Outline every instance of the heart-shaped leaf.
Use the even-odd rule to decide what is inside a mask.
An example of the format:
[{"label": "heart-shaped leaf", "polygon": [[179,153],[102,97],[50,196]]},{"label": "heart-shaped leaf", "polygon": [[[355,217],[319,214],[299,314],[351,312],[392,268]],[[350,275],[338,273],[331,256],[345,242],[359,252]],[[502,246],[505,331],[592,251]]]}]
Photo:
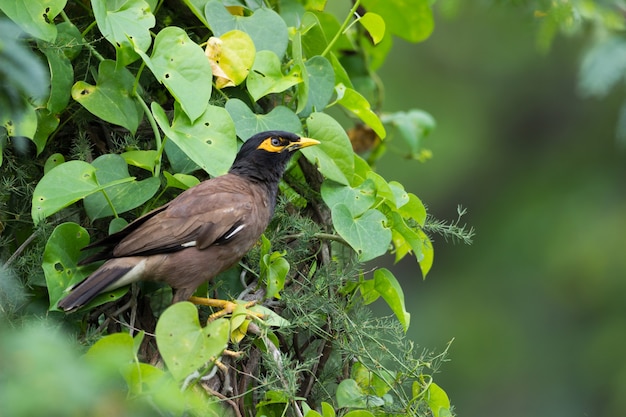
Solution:
[{"label": "heart-shaped leaf", "polygon": [[79,258],[81,249],[88,244],[90,239],[89,235],[85,229],[75,223],[63,223],[55,228],[48,240],[44,249],[42,267],[43,268],[49,295],[51,309],[56,308],[56,302],[65,295],[65,290],[73,283],[78,282],[83,279],[88,275],[84,268],[77,267],[77,262]]},{"label": "heart-shaped leaf", "polygon": [[433,117],[429,114],[423,111],[415,109],[407,112],[397,112],[388,114],[384,114],[381,118],[382,122],[390,126],[396,130],[400,136],[409,146],[410,156],[419,160],[422,153],[422,142],[432,131],[436,127],[436,123]]},{"label": "heart-shaped leaf", "polygon": [[144,52],[150,47],[152,39],[149,31],[155,24],[155,18],[150,9],[150,5],[145,0],[91,0],[95,19],[100,31],[109,42],[116,48],[118,62],[124,67],[138,58],[135,48]]},{"label": "heart-shaped leaf", "polygon": [[282,106],[277,106],[269,113],[265,115],[253,113],[247,105],[243,101],[236,99],[230,99],[226,104],[225,108],[235,122],[237,136],[245,140],[257,133],[269,130],[283,130],[297,133],[301,131],[302,127],[299,118],[289,108]]},{"label": "heart-shaped leaf", "polygon": [[47,102],[47,109],[52,113],[60,113],[68,104],[72,85],[74,78],[74,73],[72,65],[64,50],[60,48],[57,44],[51,45],[44,42],[39,42],[38,45],[40,50],[43,52],[47,59],[50,72],[50,93]]},{"label": "heart-shaped leaf", "polygon": [[223,34],[220,38],[214,37],[209,39],[205,53],[209,59],[212,68],[213,74],[216,78],[216,86],[220,88],[239,85],[245,80],[249,73],[255,60],[255,46],[249,35],[244,32],[237,30],[233,30]]},{"label": "heart-shaped leaf", "polygon": [[304,67],[307,74],[308,83],[307,88],[308,88],[307,101],[301,115],[307,115],[314,111],[323,111],[333,95],[335,82],[335,74],[331,63],[325,58],[321,56],[315,56],[304,62]]},{"label": "heart-shaped leaf", "polygon": [[431,382],[427,389],[426,397],[426,401],[433,414],[434,417],[447,417],[452,415],[450,412],[450,401],[447,394],[443,389],[433,382]]},{"label": "heart-shaped leaf", "polygon": [[121,156],[126,162],[129,165],[135,166],[146,170],[152,172],[154,168],[158,156],[158,152],[155,150],[133,150],[122,153]]},{"label": "heart-shaped leaf", "polygon": [[53,43],[57,35],[57,29],[54,23],[54,19],[64,8],[67,0],[15,0],[13,1],[4,1],[0,2],[0,8],[4,14],[21,27],[24,31],[37,38]]},{"label": "heart-shaped leaf", "polygon": [[320,145],[312,147],[305,148],[301,151],[306,158],[312,163],[316,165],[321,173],[327,178],[344,185],[349,185],[354,173],[354,153],[348,137],[344,129],[337,121],[327,114],[317,112],[310,115],[307,119],[307,125],[310,136],[320,141]]},{"label": "heart-shaped leaf", "polygon": [[201,168],[213,176],[223,175],[227,172],[235,158],[237,150],[237,144],[235,134],[235,125],[229,114],[224,108],[211,105],[207,106],[204,112],[193,123],[181,109],[182,105],[175,103],[174,116],[171,126],[165,112],[157,103],[152,102],[152,112],[158,124],[171,141],[190,159]]},{"label": "heart-shaped leaf", "polygon": [[143,116],[143,111],[139,105],[131,96],[135,77],[125,68],[117,68],[114,60],[104,60],[99,65],[97,81],[95,87],[83,81],[79,81],[74,84],[71,90],[72,97],[90,112],[96,116],[108,122],[125,127],[134,134]]},{"label": "heart-shaped leaf", "polygon": [[[57,226],[50,236],[44,249],[42,265],[50,300],[50,310],[56,310],[57,302],[66,295],[71,287],[88,276],[95,268],[91,266],[78,266],[77,263],[81,254],[81,249],[89,243],[89,236],[86,230],[77,224],[69,222]],[[90,308],[119,298],[127,292],[127,288],[121,288],[111,292],[99,295],[85,308]]]},{"label": "heart-shaped leaf", "polygon": [[206,110],[211,95],[212,86],[211,82],[212,76],[211,66],[201,47],[191,40],[183,29],[171,26],[160,31],[155,40],[151,56],[149,58],[141,49],[136,50],[157,79],[164,84],[179,104],[192,122],[196,121]]},{"label": "heart-shaped leaf", "polygon": [[37,185],[33,193],[33,201],[31,214],[33,219],[36,224],[48,216],[76,202],[97,190],[99,186],[95,176],[95,168],[91,165],[82,161],[70,161],[57,166],[49,171],[40,181]]},{"label": "heart-shaped leaf", "polygon": [[[139,206],[155,195],[160,186],[160,180],[154,176],[141,181],[137,181],[133,180],[109,187],[105,190],[107,197],[101,192],[86,196],[84,200],[84,205],[88,216],[93,220],[113,215],[112,204],[116,213],[123,213]],[[93,161],[92,166],[96,168],[95,176],[100,185],[107,185],[130,177],[127,164],[121,156],[113,154],[107,154],[99,157]]]},{"label": "heart-shaped leaf", "polygon": [[376,200],[376,190],[374,182],[368,179],[359,186],[354,188],[329,181],[325,181],[322,185],[321,190],[321,194],[324,201],[331,209],[337,204],[345,204],[348,208],[352,216],[355,217],[360,215],[373,206]]},{"label": "heart-shaped leaf", "polygon": [[386,219],[385,215],[376,209],[370,209],[364,212],[361,216],[354,218],[351,213],[349,207],[341,203],[334,206],[331,211],[332,218],[335,229],[348,243],[357,252],[359,260],[363,262],[370,260],[382,255],[388,250],[392,235],[391,230],[385,225]]},{"label": "heart-shaped leaf", "polygon": [[285,75],[283,74],[280,61],[277,55],[271,51],[267,50],[257,53],[250,73],[248,77],[246,85],[250,94],[255,102],[263,96],[273,93],[279,93],[303,81],[300,76],[299,68],[295,67]]},{"label": "heart-shaped leaf", "polygon": [[173,175],[166,171],[163,172],[166,181],[167,187],[180,189],[185,190],[194,186],[200,183],[200,182],[196,177],[189,175],[177,173]]},{"label": "heart-shaped leaf", "polygon": [[229,337],[230,323],[225,319],[218,319],[210,323],[204,328],[200,326],[197,308],[189,302],[180,302],[171,306],[163,312],[156,326],[156,339],[159,351],[175,380],[180,381],[197,370],[211,364],[213,360],[220,356],[227,345]]},{"label": "heart-shaped leaf", "polygon": [[215,36],[220,36],[229,31],[237,29],[247,33],[253,41],[257,52],[265,50],[273,51],[281,60],[285,53],[289,39],[288,29],[283,19],[275,12],[269,8],[257,8],[251,16],[235,16],[229,13],[221,1],[214,0],[210,0],[206,3],[205,10],[205,17]]}]

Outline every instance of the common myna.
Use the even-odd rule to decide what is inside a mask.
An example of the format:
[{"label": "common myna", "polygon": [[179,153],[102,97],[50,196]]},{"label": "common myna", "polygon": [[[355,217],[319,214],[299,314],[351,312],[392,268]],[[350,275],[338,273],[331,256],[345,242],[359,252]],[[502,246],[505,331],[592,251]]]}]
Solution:
[{"label": "common myna", "polygon": [[133,221],[122,230],[86,247],[101,247],[102,251],[86,258],[79,265],[106,260],[94,273],[71,289],[70,293],[58,302],[58,308],[70,312],[85,305],[101,293],[141,280],[165,282],[174,289],[173,303],[189,299],[199,285],[210,280],[239,261],[254,245],[266,228],[273,214],[280,179],[293,152],[298,149],[318,144],[319,141],[283,131],[268,131],[254,135],[243,144],[227,174],[207,180],[185,191],[168,203]]}]

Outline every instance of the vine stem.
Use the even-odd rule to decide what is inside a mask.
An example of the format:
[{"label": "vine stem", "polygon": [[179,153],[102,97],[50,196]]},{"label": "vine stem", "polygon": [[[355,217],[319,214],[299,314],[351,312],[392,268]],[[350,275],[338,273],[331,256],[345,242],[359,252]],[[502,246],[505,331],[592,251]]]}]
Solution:
[{"label": "vine stem", "polygon": [[[83,44],[90,52],[93,55],[101,62],[105,60],[105,58],[88,42],[83,42]],[[64,11],[62,10],[60,13],[64,21],[68,23],[72,23],[70,19]],[[96,22],[94,21],[81,35],[81,37],[85,37],[84,36],[93,26]]]},{"label": "vine stem", "polygon": [[326,56],[330,51],[339,38],[344,32],[350,23],[352,17],[356,12],[360,4],[360,0],[355,0],[354,4],[346,18],[337,32],[333,38],[322,53],[321,56]]},{"label": "vine stem", "polygon": [[146,116],[153,132],[155,138],[155,142],[157,150],[157,155],[155,163],[155,167],[153,171],[153,176],[156,177],[160,176],[162,155],[164,147],[164,142],[161,137],[157,123],[149,108],[143,99],[135,89],[133,92],[133,96],[137,101],[143,109]]}]

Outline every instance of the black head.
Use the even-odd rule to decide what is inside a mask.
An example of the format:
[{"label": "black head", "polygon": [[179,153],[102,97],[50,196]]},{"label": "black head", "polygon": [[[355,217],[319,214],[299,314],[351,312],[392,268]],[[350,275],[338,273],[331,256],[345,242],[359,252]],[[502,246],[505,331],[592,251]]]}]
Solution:
[{"label": "black head", "polygon": [[245,176],[254,180],[277,184],[285,169],[287,163],[293,154],[294,151],[302,148],[319,144],[318,140],[298,136],[295,134],[283,131],[265,131],[257,134],[248,139],[242,146],[229,172],[239,175]]}]

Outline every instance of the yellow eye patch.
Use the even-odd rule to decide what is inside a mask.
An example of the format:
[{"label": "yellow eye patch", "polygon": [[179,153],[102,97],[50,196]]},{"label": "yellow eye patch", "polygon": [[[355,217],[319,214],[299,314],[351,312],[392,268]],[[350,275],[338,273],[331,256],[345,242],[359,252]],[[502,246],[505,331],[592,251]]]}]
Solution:
[{"label": "yellow eye patch", "polygon": [[275,137],[269,137],[263,141],[256,149],[261,149],[270,152],[279,153],[283,151],[287,145],[287,141],[283,139]]}]

